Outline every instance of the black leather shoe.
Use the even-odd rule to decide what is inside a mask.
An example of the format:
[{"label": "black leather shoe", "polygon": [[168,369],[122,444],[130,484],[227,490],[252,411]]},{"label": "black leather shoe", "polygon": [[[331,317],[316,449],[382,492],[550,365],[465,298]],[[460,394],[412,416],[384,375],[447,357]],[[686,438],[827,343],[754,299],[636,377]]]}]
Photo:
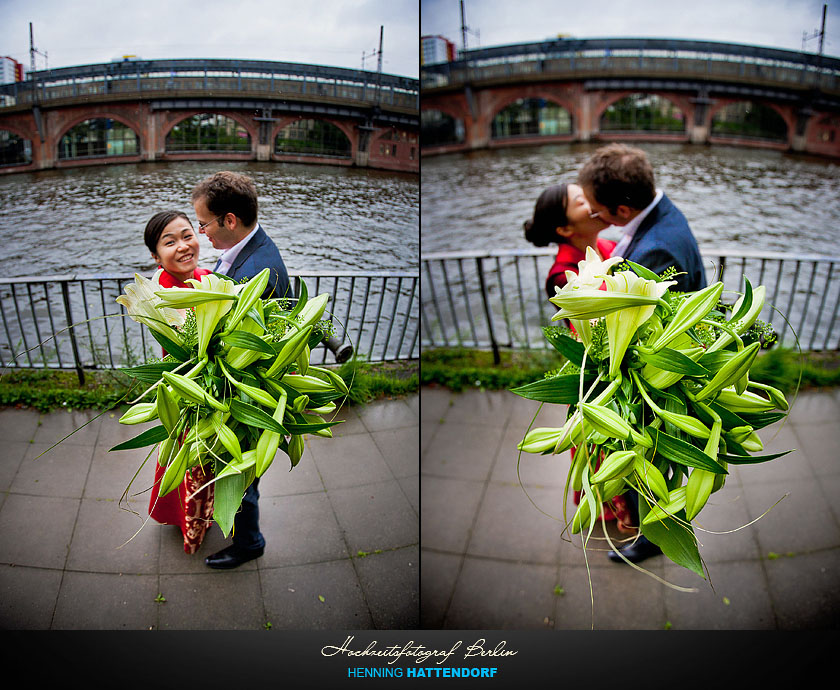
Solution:
[{"label": "black leather shoe", "polygon": [[[662,550],[655,544],[643,538],[618,549],[627,560],[633,563],[637,563],[654,556],[662,554]],[[610,551],[607,556],[612,562],[625,563],[625,560],[615,551]]]},{"label": "black leather shoe", "polygon": [[212,568],[219,569],[233,569],[249,561],[262,556],[264,552],[264,548],[252,549],[244,549],[232,544],[224,549],[205,558],[206,565]]}]

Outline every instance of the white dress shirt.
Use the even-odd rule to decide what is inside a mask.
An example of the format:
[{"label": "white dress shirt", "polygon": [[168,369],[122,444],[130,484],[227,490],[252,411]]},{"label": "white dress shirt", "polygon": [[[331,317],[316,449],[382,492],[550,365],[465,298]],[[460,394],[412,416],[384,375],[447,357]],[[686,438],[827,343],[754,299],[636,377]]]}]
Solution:
[{"label": "white dress shirt", "polygon": [[624,226],[624,232],[618,243],[612,252],[611,256],[624,256],[622,252],[626,251],[630,245],[637,230],[641,223],[651,211],[659,202],[663,196],[662,190],[657,189],[655,196],[653,201],[635,217]]},{"label": "white dress shirt", "polygon": [[231,267],[241,250],[254,235],[260,227],[259,222],[252,231],[244,238],[234,246],[225,250],[220,256],[215,271],[222,274],[227,275],[227,272]]}]

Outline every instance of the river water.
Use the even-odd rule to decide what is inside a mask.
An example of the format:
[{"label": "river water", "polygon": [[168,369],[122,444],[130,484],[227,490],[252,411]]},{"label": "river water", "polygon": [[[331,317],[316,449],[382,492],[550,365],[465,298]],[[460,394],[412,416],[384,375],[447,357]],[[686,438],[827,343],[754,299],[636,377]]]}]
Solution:
[{"label": "river water", "polygon": [[[143,231],[147,220],[157,211],[171,208],[184,211],[195,222],[189,194],[196,182],[222,168],[252,175],[258,187],[261,224],[278,246],[289,271],[416,271],[419,263],[419,180],[416,175],[327,166],[274,163],[202,161],[99,166],[0,176],[0,240],[3,277],[67,274],[124,274],[152,271],[155,267],[144,244]],[[219,253],[202,235],[200,266],[212,269]]]},{"label": "river water", "polygon": [[[702,251],[733,249],[766,252],[790,252],[840,257],[837,241],[840,236],[840,165],[835,161],[772,151],[731,147],[638,143],[648,153],[656,175],[656,183],[687,217]],[[533,247],[523,237],[522,222],[532,214],[537,197],[548,185],[574,180],[577,171],[596,147],[595,143],[487,150],[422,159],[421,240],[423,253],[465,250],[527,249]],[[612,227],[601,236],[617,240],[621,233]]]}]

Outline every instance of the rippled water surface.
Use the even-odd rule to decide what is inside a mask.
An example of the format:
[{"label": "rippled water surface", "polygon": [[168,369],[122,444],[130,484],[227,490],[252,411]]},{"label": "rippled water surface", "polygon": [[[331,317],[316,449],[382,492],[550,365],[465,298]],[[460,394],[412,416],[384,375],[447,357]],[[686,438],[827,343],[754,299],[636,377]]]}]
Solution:
[{"label": "rippled water surface", "polygon": [[[835,162],[812,157],[753,149],[664,144],[640,144],[648,153],[655,170],[657,184],[686,215],[702,250],[733,249],[763,252],[791,252],[840,257],[840,166]],[[492,150],[425,158],[422,165],[421,240],[423,253],[466,250],[525,249],[533,247],[523,237],[522,222],[532,214],[537,197],[546,186],[571,179],[597,145],[578,144]],[[621,233],[612,228],[604,231],[603,237],[616,240]]]},{"label": "rippled water surface", "polygon": [[[333,270],[417,270],[419,249],[419,178],[415,175],[333,167],[269,163],[183,162],[91,167],[0,176],[0,247],[3,276],[74,274],[129,274],[155,268],[143,241],[144,224],[157,211],[171,208],[185,211],[195,223],[189,192],[197,182],[221,168],[245,172],[254,178],[259,192],[259,221],[278,246],[290,271]],[[219,254],[202,235],[200,265],[211,269]]]}]

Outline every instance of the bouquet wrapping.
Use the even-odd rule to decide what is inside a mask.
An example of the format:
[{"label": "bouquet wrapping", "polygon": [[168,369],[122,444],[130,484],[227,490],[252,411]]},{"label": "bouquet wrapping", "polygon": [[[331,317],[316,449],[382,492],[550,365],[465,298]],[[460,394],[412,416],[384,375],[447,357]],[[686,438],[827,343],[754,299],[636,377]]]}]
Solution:
[{"label": "bouquet wrapping", "polygon": [[673,561],[705,578],[694,529],[696,520],[712,494],[724,487],[730,466],[766,462],[791,452],[764,454],[759,430],[785,417],[790,406],[781,390],[750,380],[750,370],[761,347],[768,347],[776,339],[771,327],[758,319],[766,297],[763,285],[753,289],[746,277],[744,291],[731,307],[721,301],[724,286],[720,281],[692,294],[672,291],[671,271],[660,276],[619,256],[603,261],[590,248],[577,273],[567,271],[568,283],[549,300],[559,308],[553,319],[569,319],[577,336],[567,329],[545,327],[544,336],[567,360],[560,370],[511,391],[530,400],[570,406],[562,428],[530,428],[517,448],[526,453],[553,454],[574,450],[564,493],[564,505],[570,488],[580,493],[579,505],[570,520],[564,507],[564,520],[570,532],[590,537],[604,505],[625,492],[637,493],[640,531]]},{"label": "bouquet wrapping", "polygon": [[187,281],[193,288],[160,288],[157,272],[150,281],[136,273],[134,281],[117,300],[134,320],[145,325],[166,353],[162,359],[122,370],[147,387],[118,421],[129,426],[158,420],[158,424],[110,450],[125,450],[151,446],[164,470],[157,494],[162,497],[179,486],[191,469],[202,464],[214,485],[214,519],[227,537],[247,487],[271,466],[279,449],[286,454],[293,469],[302,457],[305,434],[331,437],[334,422],[324,418],[338,409],[335,401],[349,393],[343,378],[331,370],[310,365],[310,350],[329,334],[330,321],[322,320],[329,297],[325,293],[309,299],[305,283],[301,282],[301,295],[291,309],[282,301],[261,298],[271,273],[266,269],[245,283],[237,283],[223,275],[211,274]]}]

